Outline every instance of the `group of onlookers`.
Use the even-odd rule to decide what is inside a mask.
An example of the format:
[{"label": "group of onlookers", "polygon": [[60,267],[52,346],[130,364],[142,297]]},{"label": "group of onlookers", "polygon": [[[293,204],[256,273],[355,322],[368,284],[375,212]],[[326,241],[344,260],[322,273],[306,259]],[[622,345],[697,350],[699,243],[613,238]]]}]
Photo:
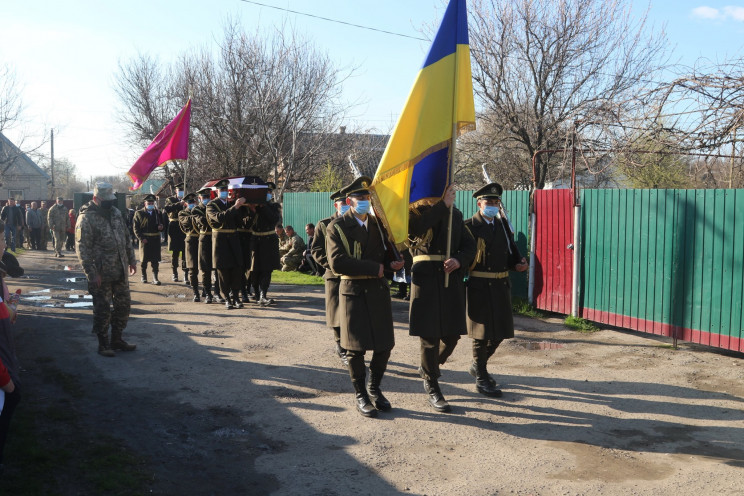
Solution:
[{"label": "group of onlookers", "polygon": [[4,224],[4,239],[8,248],[15,253],[17,247],[24,247],[31,250],[47,250],[49,241],[52,240],[55,257],[63,257],[63,247],[68,251],[74,251],[74,233],[76,218],[75,209],[68,209],[64,204],[62,197],[58,197],[55,203],[48,209],[45,201],[41,201],[40,205],[34,201],[24,206],[18,205],[14,198],[9,198],[6,205],[0,211],[0,219]]}]

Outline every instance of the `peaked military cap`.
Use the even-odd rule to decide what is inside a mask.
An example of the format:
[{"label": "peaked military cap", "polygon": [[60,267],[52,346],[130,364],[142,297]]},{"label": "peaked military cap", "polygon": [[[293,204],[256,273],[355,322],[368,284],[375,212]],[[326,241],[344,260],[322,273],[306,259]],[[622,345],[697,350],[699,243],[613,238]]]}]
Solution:
[{"label": "peaked military cap", "polygon": [[188,203],[192,203],[196,201],[196,194],[192,193],[188,193],[190,194],[185,195],[183,199],[185,201]]},{"label": "peaked military cap", "polygon": [[229,179],[223,179],[215,183],[214,187],[218,189],[227,189],[229,185]]},{"label": "peaked military cap", "polygon": [[330,200],[335,201],[343,200],[345,197],[346,196],[341,194],[341,190],[337,190],[337,191],[332,193],[330,196]]},{"label": "peaked military cap", "polygon": [[270,190],[274,190],[276,189],[276,185],[274,182],[268,181],[267,180],[266,185]]},{"label": "peaked military cap", "polygon": [[59,196],[55,199],[59,200],[63,200],[65,199],[61,196]]},{"label": "peaked military cap", "polygon": [[104,182],[97,182],[94,187],[94,195],[101,200],[109,201],[117,199],[113,191],[113,187],[110,183]]},{"label": "peaked military cap", "polygon": [[204,188],[200,190],[196,193],[200,196],[204,196],[209,197],[211,194],[211,188]]},{"label": "peaked military cap", "polygon": [[149,194],[144,197],[144,201],[150,201],[154,202],[157,201],[157,197],[156,196],[152,194]]},{"label": "peaked military cap", "polygon": [[345,196],[349,196],[366,195],[370,193],[369,188],[373,180],[367,176],[360,176],[351,183],[340,190],[339,193]]},{"label": "peaked military cap", "polygon": [[182,182],[175,185],[175,189],[184,191],[184,183]]},{"label": "peaked military cap", "polygon": [[503,189],[501,185],[494,182],[489,184],[474,192],[472,196],[477,199],[486,198],[486,199],[491,198],[500,199],[503,193]]}]

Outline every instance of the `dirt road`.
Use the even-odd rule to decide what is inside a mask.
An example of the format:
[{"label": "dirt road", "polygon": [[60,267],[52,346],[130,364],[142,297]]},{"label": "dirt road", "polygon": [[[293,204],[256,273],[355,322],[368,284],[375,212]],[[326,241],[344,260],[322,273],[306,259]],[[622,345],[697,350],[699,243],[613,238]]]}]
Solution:
[{"label": "dirt road", "polygon": [[[17,348],[24,367],[25,400],[73,410],[85,436],[106,435],[137,456],[148,475],[146,485],[151,494],[186,495],[382,495],[395,494],[440,495],[740,494],[744,462],[744,362],[741,356],[684,344],[675,352],[666,340],[635,333],[606,330],[587,334],[564,329],[560,320],[517,319],[517,338],[503,344],[488,366],[504,389],[504,398],[490,399],[478,394],[467,371],[471,360],[469,339],[465,336],[443,371],[442,388],[454,411],[439,415],[428,406],[417,370],[418,342],[407,335],[407,304],[394,300],[397,342],[382,386],[394,409],[374,419],[363,418],[355,411],[350,379],[333,352],[331,332],[324,325],[321,287],[273,286],[277,307],[225,311],[222,305],[191,302],[184,284],[166,282],[159,287],[132,282],[134,310],[124,338],[139,345],[137,351],[106,358],[97,355],[84,282],[73,280],[82,275],[73,256],[57,260],[48,252],[28,252],[20,260],[30,278],[9,281],[10,290],[21,287],[26,298],[18,325]],[[51,444],[62,442],[65,432],[54,432],[55,418],[46,418]],[[82,494],[77,480],[67,480],[64,494]]]}]

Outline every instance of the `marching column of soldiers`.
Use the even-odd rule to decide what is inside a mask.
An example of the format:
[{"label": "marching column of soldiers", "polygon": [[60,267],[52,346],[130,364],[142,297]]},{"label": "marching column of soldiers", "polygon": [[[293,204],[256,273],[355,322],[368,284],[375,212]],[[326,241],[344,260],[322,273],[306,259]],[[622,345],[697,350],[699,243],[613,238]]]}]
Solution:
[{"label": "marching column of soldiers", "polygon": [[[502,392],[486,365],[504,339],[514,338],[509,271],[526,271],[529,265],[519,251],[501,203],[502,186],[492,182],[473,194],[479,210],[467,220],[455,206],[455,187],[449,186],[440,201],[410,208],[408,251],[412,260],[408,334],[419,338],[420,356],[418,368],[429,405],[438,413],[452,410],[439,387],[440,368],[452,354],[462,334],[470,336],[473,360],[468,370],[475,380],[475,391],[489,397],[502,397]],[[336,213],[318,222],[310,249],[313,258],[324,270],[326,325],[332,329],[336,353],[350,374],[357,412],[368,418],[393,409],[380,386],[395,344],[389,278],[405,264],[390,243],[385,228],[372,213],[370,199],[371,178],[362,176],[330,196]],[[184,240],[186,281],[194,292],[194,301],[223,301],[227,309],[240,308],[249,300],[264,306],[276,303],[268,295],[272,271],[280,268],[279,245],[280,205],[272,200],[274,185],[270,182],[266,202],[248,204],[243,196],[229,201],[228,179],[216,183],[217,196],[213,200],[210,187],[174,200],[167,207]],[[147,283],[147,264],[152,265],[153,283],[159,286],[160,234],[163,229],[163,215],[154,207],[155,195],[147,195],[144,207],[134,213],[133,230],[139,240],[142,280]],[[372,352],[368,368],[364,361],[367,350]],[[170,241],[180,239],[171,228]],[[212,285],[212,270],[217,274]]]}]

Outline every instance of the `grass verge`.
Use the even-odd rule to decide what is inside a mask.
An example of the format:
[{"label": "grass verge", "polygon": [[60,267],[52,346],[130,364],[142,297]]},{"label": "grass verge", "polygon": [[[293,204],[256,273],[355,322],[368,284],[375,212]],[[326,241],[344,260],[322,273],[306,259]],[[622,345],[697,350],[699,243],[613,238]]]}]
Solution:
[{"label": "grass verge", "polygon": [[528,303],[528,302],[520,298],[514,298],[512,302],[512,308],[514,313],[520,315],[532,318],[536,318],[541,319],[549,317],[549,314],[536,308]]},{"label": "grass verge", "polygon": [[577,331],[584,332],[595,332],[601,330],[595,324],[582,318],[578,317],[571,316],[567,316],[563,323],[569,328]]},{"label": "grass verge", "polygon": [[272,274],[271,282],[279,284],[307,285],[320,286],[324,286],[324,281],[322,277],[318,276],[314,276],[304,273],[295,271],[285,272],[275,270]]}]

